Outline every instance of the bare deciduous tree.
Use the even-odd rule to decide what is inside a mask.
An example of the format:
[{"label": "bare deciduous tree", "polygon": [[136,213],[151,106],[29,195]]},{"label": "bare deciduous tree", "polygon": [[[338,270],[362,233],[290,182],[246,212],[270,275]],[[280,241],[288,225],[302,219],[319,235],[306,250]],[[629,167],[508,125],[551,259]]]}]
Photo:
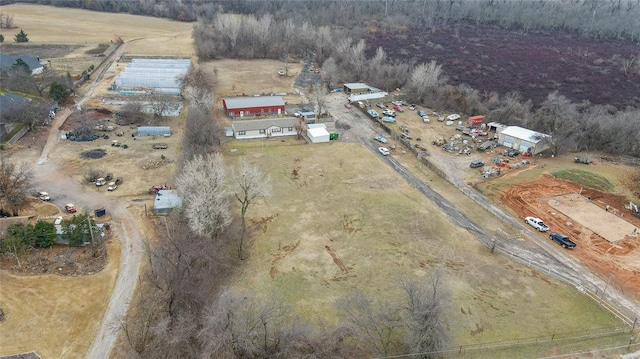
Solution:
[{"label": "bare deciduous tree", "polygon": [[219,144],[222,135],[215,125],[209,112],[199,107],[192,107],[189,110],[185,124],[185,129],[183,145],[183,155],[185,160],[189,160],[196,155],[204,155],[213,146]]},{"label": "bare deciduous tree", "polygon": [[232,357],[243,358],[295,357],[295,345],[300,339],[300,333],[293,324],[289,309],[280,303],[278,299],[273,296],[269,298],[257,298],[250,294],[241,294],[235,295],[229,292],[221,294],[216,302],[207,310],[204,326],[199,336],[203,349],[203,357],[212,358]]},{"label": "bare deciduous tree", "polygon": [[412,71],[407,83],[407,88],[413,95],[418,102],[425,103],[429,103],[433,100],[432,96],[438,88],[446,83],[446,78],[442,69],[442,66],[436,63],[436,61],[431,61],[431,62],[418,65]]},{"label": "bare deciduous tree", "polygon": [[311,96],[314,100],[317,108],[318,117],[322,117],[323,113],[324,113],[326,101],[326,97],[327,93],[325,87],[318,83],[311,86]]},{"label": "bare deciduous tree", "polygon": [[185,164],[176,181],[177,189],[182,197],[184,213],[189,222],[190,228],[197,234],[216,239],[220,231],[227,227],[231,222],[231,213],[229,201],[229,192],[227,186],[227,172],[221,155],[216,153],[205,156],[197,155]]},{"label": "bare deciduous tree", "polygon": [[14,216],[18,216],[20,210],[28,206],[28,202],[29,192],[31,188],[31,183],[33,176],[33,172],[26,163],[17,164],[0,157],[0,212],[10,213]]},{"label": "bare deciduous tree", "polygon": [[450,298],[444,287],[444,283],[441,272],[437,271],[433,275],[420,281],[403,281],[402,285],[406,295],[406,306],[403,312],[403,318],[408,334],[404,336],[406,345],[410,348],[411,353],[417,354],[419,358],[441,358],[440,352],[446,348],[447,338],[447,332],[443,321],[445,314],[445,306]]},{"label": "bare deciduous tree", "polygon": [[355,330],[360,333],[362,339],[368,342],[378,355],[384,356],[388,355],[393,348],[393,336],[401,326],[399,311],[397,306],[386,305],[381,303],[375,303],[371,300],[362,292],[356,291],[350,295],[339,299],[336,303],[338,309],[344,315],[344,319],[354,326]]},{"label": "bare deciduous tree", "polygon": [[241,204],[241,211],[242,231],[239,242],[238,249],[238,257],[243,260],[243,244],[246,232],[246,214],[250,205],[257,199],[270,196],[271,192],[271,185],[269,176],[262,172],[259,167],[250,163],[242,158],[239,163],[239,169],[233,172],[231,176],[239,189],[234,193],[235,197]]}]

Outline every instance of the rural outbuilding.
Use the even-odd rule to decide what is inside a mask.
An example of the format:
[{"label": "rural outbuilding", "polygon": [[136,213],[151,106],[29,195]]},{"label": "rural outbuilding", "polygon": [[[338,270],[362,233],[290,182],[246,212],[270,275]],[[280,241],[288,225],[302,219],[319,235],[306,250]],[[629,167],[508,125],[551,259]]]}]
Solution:
[{"label": "rural outbuilding", "polygon": [[166,214],[170,213],[174,209],[180,207],[182,204],[182,198],[178,195],[176,191],[170,190],[160,190],[156,192],[156,195],[153,208],[155,214]]},{"label": "rural outbuilding", "polygon": [[254,120],[237,121],[233,121],[232,124],[235,139],[241,139],[264,138],[286,136],[293,136],[298,134],[297,127],[300,123],[298,118],[278,118],[274,119]]},{"label": "rural outbuilding", "polygon": [[307,136],[311,143],[321,143],[330,141],[330,134],[327,130],[325,124],[313,124],[308,126],[307,132]]},{"label": "rural outbuilding", "polygon": [[506,147],[515,149],[521,152],[526,152],[532,155],[539,153],[551,147],[551,136],[517,126],[509,126],[502,130],[498,137],[498,144]]},{"label": "rural outbuilding", "polygon": [[283,98],[280,96],[258,96],[254,97],[243,97],[227,98],[223,99],[223,105],[226,114],[230,117],[239,117],[263,115],[280,115],[285,113],[285,104]]},{"label": "rural outbuilding", "polygon": [[168,126],[142,126],[138,127],[136,132],[136,136],[170,136],[171,134],[171,128]]},{"label": "rural outbuilding", "polygon": [[378,100],[383,101],[388,97],[388,93],[386,92],[378,92],[374,93],[354,94],[353,94],[349,96],[348,100],[352,103],[360,101],[369,101]]},{"label": "rural outbuilding", "polygon": [[370,90],[369,86],[363,83],[345,83],[343,87],[344,92],[348,94],[365,93],[370,91]]}]

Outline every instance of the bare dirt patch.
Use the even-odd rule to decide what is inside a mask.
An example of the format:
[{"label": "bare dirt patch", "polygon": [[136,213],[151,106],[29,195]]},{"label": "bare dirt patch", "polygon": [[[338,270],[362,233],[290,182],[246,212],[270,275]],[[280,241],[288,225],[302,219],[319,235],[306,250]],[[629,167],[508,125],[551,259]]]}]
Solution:
[{"label": "bare dirt patch", "polygon": [[43,249],[33,249],[25,253],[20,257],[21,261],[21,266],[17,267],[17,262],[12,258],[8,256],[4,256],[0,257],[0,269],[10,270],[11,273],[24,275],[49,274],[68,275],[73,276],[97,273],[104,268],[108,260],[108,254],[104,244],[99,244],[95,246],[77,247],[70,247],[66,245],[57,244],[49,248]]},{"label": "bare dirt patch", "polygon": [[[612,284],[624,292],[640,298],[640,260],[640,236],[632,236],[633,228],[640,228],[640,219],[626,213],[623,206],[627,201],[624,196],[583,188],[576,184],[555,178],[547,173],[536,179],[506,186],[496,195],[496,199],[516,213],[519,217],[534,216],[541,218],[551,227],[552,231],[567,234],[579,245],[570,253],[582,263],[596,271],[601,277],[606,278],[612,273]],[[600,217],[596,213],[589,215],[589,225],[584,225],[581,220],[573,217],[584,211],[600,211]],[[606,204],[611,207],[608,213],[605,209]],[[579,198],[578,194],[582,190],[583,198]],[[607,231],[604,237],[598,234]],[[610,235],[613,240],[606,240]],[[625,225],[616,226],[618,222]]]}]

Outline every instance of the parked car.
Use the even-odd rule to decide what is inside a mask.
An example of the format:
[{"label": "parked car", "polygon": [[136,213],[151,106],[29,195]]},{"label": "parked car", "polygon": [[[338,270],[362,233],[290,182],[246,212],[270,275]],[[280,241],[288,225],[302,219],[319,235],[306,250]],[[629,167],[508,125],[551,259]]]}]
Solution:
[{"label": "parked car", "polygon": [[118,187],[116,183],[117,182],[110,182],[108,185],[108,186],[107,190],[110,191],[115,191]]},{"label": "parked car", "polygon": [[386,116],[395,117],[396,115],[395,111],[393,110],[388,109],[383,111],[383,115]]},{"label": "parked car", "polygon": [[507,156],[511,157],[515,157],[519,155],[519,151],[515,149],[512,148],[507,151]]},{"label": "parked car", "polygon": [[525,222],[532,226],[533,227],[537,230],[541,232],[549,231],[549,227],[540,219],[535,217],[528,216],[530,217],[525,217]]},{"label": "parked car", "polygon": [[395,100],[397,101],[392,101],[392,104],[398,106],[400,106],[404,104],[404,102],[403,101]]},{"label": "parked car", "polygon": [[472,161],[470,164],[471,169],[472,168],[476,168],[483,167],[485,165],[482,161],[476,160]]},{"label": "parked car", "polygon": [[566,235],[558,233],[553,232],[551,233],[550,234],[550,239],[556,242],[562,246],[563,248],[572,249],[576,247],[576,243],[575,243],[569,239]]},{"label": "parked car", "polygon": [[74,204],[73,204],[70,203],[65,205],[65,209],[67,213],[76,213],[77,211]]},{"label": "parked car", "polygon": [[418,110],[417,112],[418,116],[422,117],[426,115],[425,111],[421,110]]},{"label": "parked car", "polygon": [[378,150],[383,156],[388,156],[390,153],[389,149],[385,147],[379,147]]},{"label": "parked car", "polygon": [[397,120],[393,117],[387,116],[385,116],[381,118],[381,121],[388,123],[395,123],[396,121]]},{"label": "parked car", "polygon": [[107,183],[105,178],[100,178],[96,179],[95,185],[98,186],[102,186],[106,184]]},{"label": "parked car", "polygon": [[448,116],[445,118],[449,121],[455,121],[460,120],[461,116],[458,114],[452,114]]},{"label": "parked car", "polygon": [[401,106],[397,105],[394,105],[393,109],[396,111],[400,112],[404,112],[404,110]]},{"label": "parked car", "polygon": [[422,116],[422,117],[424,123],[429,123],[430,121],[430,120],[429,116],[425,115],[426,116]]},{"label": "parked car", "polygon": [[38,195],[39,199],[43,200],[44,201],[50,201],[50,197],[48,193],[46,192],[39,192]]},{"label": "parked car", "polygon": [[409,132],[403,132],[402,131],[401,138],[406,139],[411,139],[412,137]]},{"label": "parked car", "polygon": [[374,110],[368,110],[367,113],[373,118],[377,118],[379,116],[378,113]]},{"label": "parked car", "polygon": [[387,108],[386,105],[385,105],[382,103],[376,103],[376,106],[381,109],[385,109]]},{"label": "parked car", "polygon": [[62,216],[58,216],[54,221],[54,225],[61,225],[62,221],[63,221],[63,217]]},{"label": "parked car", "polygon": [[378,135],[374,137],[375,140],[381,143],[385,144],[389,141],[386,138],[379,135]]},{"label": "parked car", "polygon": [[417,107],[417,105],[415,104],[411,104],[409,108],[411,110],[415,110]]},{"label": "parked car", "polygon": [[349,103],[345,103],[344,106],[345,108],[350,109],[352,108],[352,105]]}]

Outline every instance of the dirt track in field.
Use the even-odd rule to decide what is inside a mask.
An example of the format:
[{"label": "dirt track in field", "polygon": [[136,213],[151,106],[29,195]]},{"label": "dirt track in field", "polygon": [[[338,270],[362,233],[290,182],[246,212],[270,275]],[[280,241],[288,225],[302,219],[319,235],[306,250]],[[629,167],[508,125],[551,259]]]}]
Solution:
[{"label": "dirt track in field", "polygon": [[[640,228],[640,219],[629,215],[624,208],[625,199],[619,196],[591,189],[582,189],[582,199],[577,196],[581,189],[579,185],[558,179],[550,175],[543,175],[541,178],[511,186],[502,192],[499,196],[499,201],[512,210],[520,217],[535,216],[544,220],[554,231],[569,235],[578,245],[576,249],[570,252],[578,261],[592,269],[605,279],[609,273],[613,274],[611,283],[622,291],[635,297],[640,298],[640,235],[632,236],[631,231],[623,237],[615,241],[608,240],[594,232],[609,225],[615,225],[609,217],[615,215],[618,219],[627,223],[630,228]],[[556,198],[561,198],[567,204],[567,194],[574,197],[575,206],[584,205],[585,198],[591,197],[590,205],[601,207],[602,214],[598,220],[593,220],[591,226],[594,230],[587,228],[571,218],[569,213],[560,212],[554,207]],[[605,209],[606,205],[610,206],[608,213]]]}]

